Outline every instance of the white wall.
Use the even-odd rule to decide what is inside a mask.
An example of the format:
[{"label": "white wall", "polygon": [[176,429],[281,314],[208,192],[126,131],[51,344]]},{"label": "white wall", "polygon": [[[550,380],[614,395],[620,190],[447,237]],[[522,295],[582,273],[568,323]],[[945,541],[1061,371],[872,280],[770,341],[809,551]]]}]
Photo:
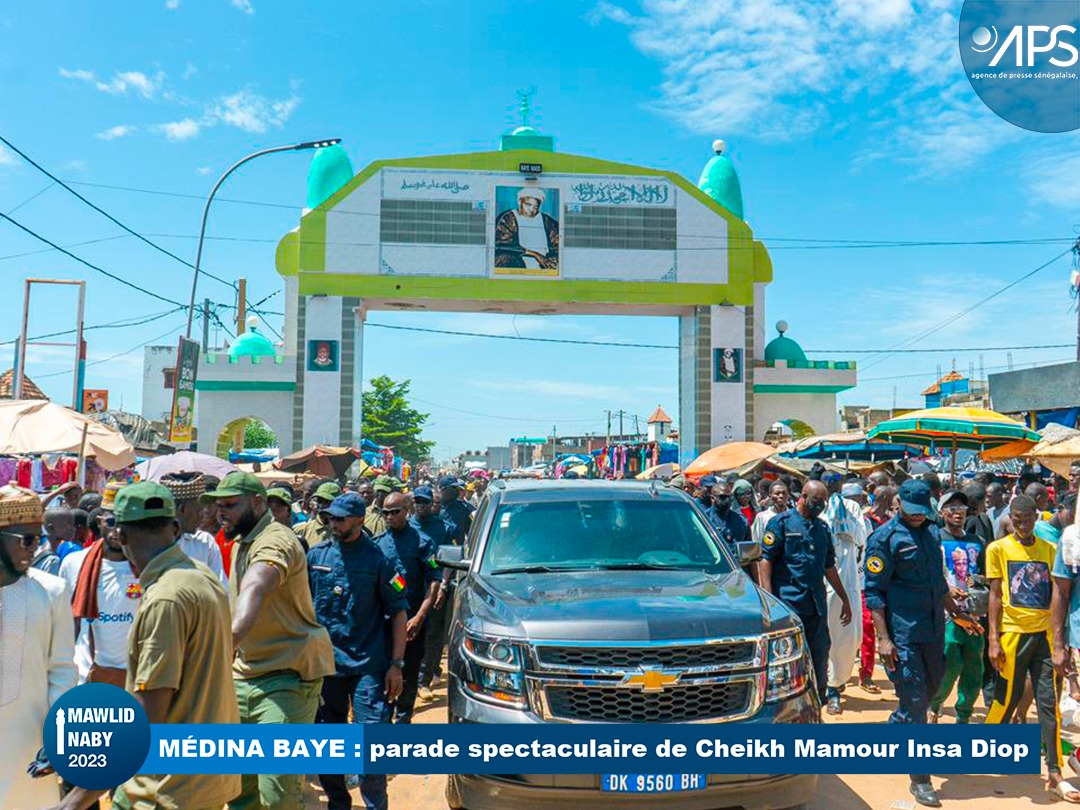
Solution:
[{"label": "white wall", "polygon": [[297,360],[303,364],[303,404],[301,449],[318,443],[336,445],[341,441],[340,430],[341,372],[309,371],[306,367],[308,342],[315,340],[339,341],[339,353],[342,336],[342,298],[335,296],[310,296],[307,301],[304,341]]},{"label": "white wall", "polygon": [[[746,441],[746,366],[749,353],[746,349],[745,316],[742,310],[733,306],[711,306],[711,342],[709,358],[711,405],[710,447],[727,442]],[[743,349],[742,382],[712,382],[713,356],[711,352],[717,348],[730,348]]]},{"label": "white wall", "polygon": [[205,391],[198,393],[197,420],[199,435],[199,452],[214,454],[219,435],[229,422],[242,417],[253,417],[265,422],[278,437],[281,455],[285,456],[299,449],[291,446],[292,424],[293,392],[287,391],[252,392],[248,391]]},{"label": "white wall", "polygon": [[835,394],[830,393],[812,394],[805,393],[791,394],[759,394],[754,395],[755,424],[758,435],[748,438],[760,442],[772,424],[783,419],[798,419],[810,425],[817,434],[827,434],[839,430],[839,419]]}]

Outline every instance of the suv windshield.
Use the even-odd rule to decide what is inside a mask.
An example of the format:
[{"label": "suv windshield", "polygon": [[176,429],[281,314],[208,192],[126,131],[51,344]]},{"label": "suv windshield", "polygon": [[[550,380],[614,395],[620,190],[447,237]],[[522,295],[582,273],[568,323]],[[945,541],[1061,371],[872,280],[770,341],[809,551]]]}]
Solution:
[{"label": "suv windshield", "polygon": [[731,564],[692,507],[679,500],[604,499],[575,501],[546,501],[503,505],[496,514],[492,531],[485,548],[480,571],[487,574],[602,569],[694,569],[722,575],[732,570]]}]

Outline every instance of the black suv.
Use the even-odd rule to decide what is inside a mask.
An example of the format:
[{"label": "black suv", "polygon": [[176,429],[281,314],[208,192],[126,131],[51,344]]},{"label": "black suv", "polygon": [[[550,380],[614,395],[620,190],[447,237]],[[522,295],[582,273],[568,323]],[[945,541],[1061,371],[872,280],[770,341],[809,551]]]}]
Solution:
[{"label": "black suv", "polygon": [[[458,581],[449,649],[449,722],[492,723],[813,723],[821,717],[800,622],[780,601],[758,589],[738,565],[761,554],[752,543],[733,555],[697,506],[682,492],[653,482],[499,481],[488,489],[464,547],[443,547],[438,556],[445,565],[465,572]],[[630,779],[601,775],[451,775],[446,794],[451,807],[484,810],[608,807],[773,809],[806,806],[816,789],[816,776],[772,775],[720,775]]]}]

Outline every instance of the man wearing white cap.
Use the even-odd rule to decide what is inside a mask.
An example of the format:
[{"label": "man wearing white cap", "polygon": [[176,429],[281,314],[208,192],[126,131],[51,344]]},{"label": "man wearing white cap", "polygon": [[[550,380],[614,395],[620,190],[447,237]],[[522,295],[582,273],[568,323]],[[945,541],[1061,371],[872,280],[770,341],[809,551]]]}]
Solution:
[{"label": "man wearing white cap", "polygon": [[495,266],[534,269],[557,270],[559,251],[559,227],[558,220],[540,211],[546,200],[546,190],[533,187],[524,187],[517,192],[517,210],[506,210],[497,217],[495,229]]},{"label": "man wearing white cap", "polygon": [[[836,567],[847,594],[852,598],[862,591],[861,562],[869,531],[868,521],[862,516],[861,506],[857,499],[863,495],[862,485],[851,481],[841,488],[838,478],[829,482],[830,499],[823,518],[830,528],[835,548]],[[840,695],[850,676],[862,642],[862,624],[855,620],[845,625],[841,620],[842,603],[830,585],[827,589],[829,630],[831,641],[828,670],[828,687],[826,691],[827,710],[829,714],[838,714],[842,712]]]},{"label": "man wearing white cap", "polygon": [[30,567],[42,531],[42,506],[34,492],[11,485],[0,488],[0,667],[0,726],[4,731],[4,756],[0,768],[0,809],[33,810],[55,804],[59,798],[58,781],[52,774],[33,779],[26,770],[35,760],[42,745],[42,727],[50,705],[75,683],[73,624],[68,590],[63,579]]}]

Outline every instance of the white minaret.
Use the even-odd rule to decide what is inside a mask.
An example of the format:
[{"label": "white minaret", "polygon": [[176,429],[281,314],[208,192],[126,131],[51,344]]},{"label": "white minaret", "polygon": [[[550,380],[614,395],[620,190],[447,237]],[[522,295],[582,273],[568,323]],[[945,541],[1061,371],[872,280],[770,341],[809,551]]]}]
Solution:
[{"label": "white minaret", "polygon": [[65,713],[62,708],[57,710],[56,719],[56,747],[58,755],[63,755],[65,751],[64,745]]}]

